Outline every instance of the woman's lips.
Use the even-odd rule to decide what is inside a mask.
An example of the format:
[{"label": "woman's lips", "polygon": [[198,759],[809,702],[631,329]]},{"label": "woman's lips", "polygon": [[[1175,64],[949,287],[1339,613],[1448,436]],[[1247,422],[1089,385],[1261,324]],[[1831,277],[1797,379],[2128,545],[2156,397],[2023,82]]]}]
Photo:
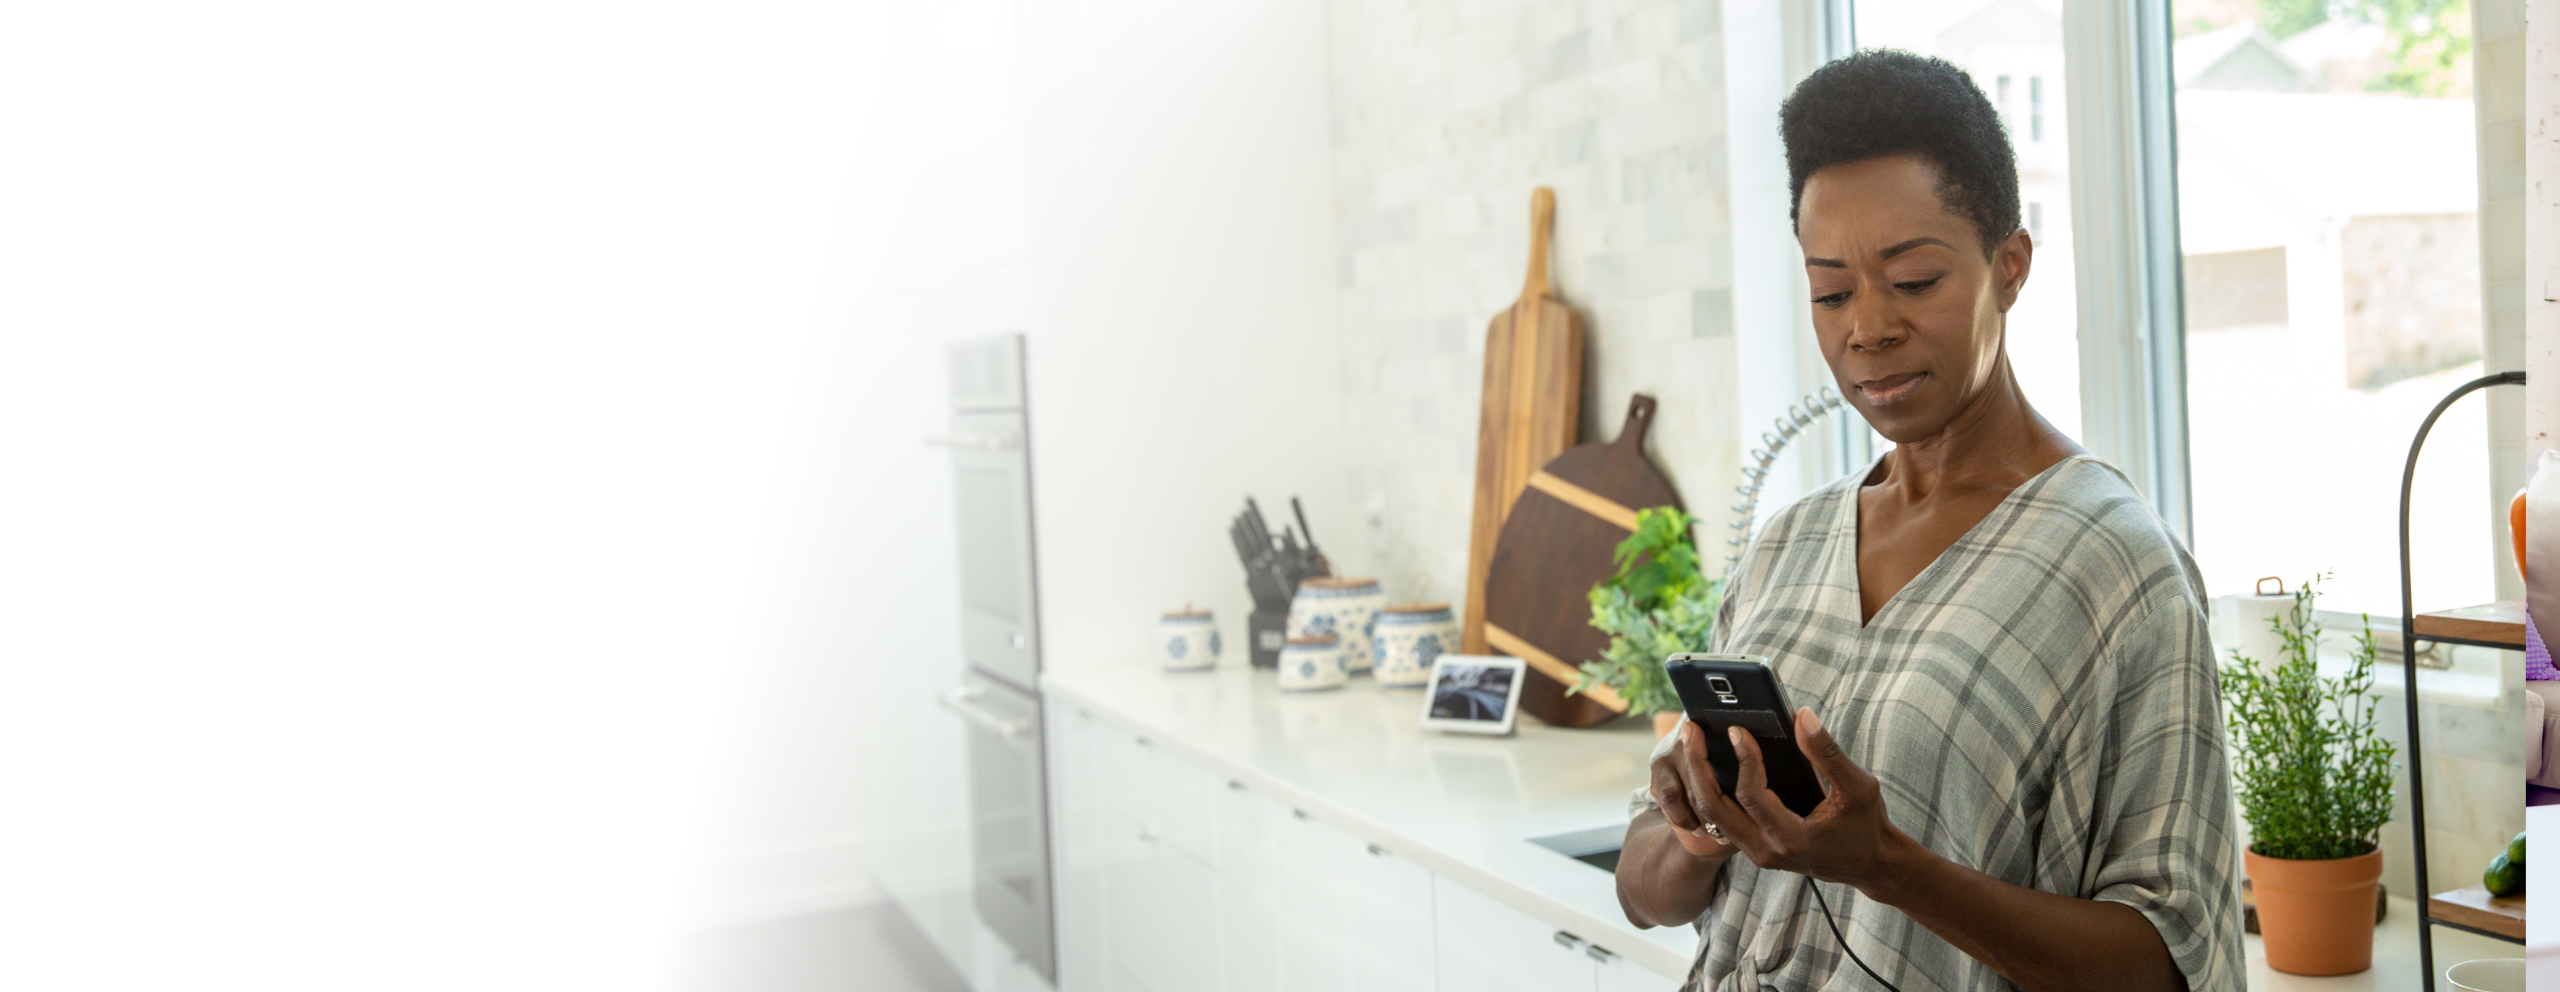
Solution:
[{"label": "woman's lips", "polygon": [[1910,372],[1857,382],[1857,388],[1871,405],[1880,407],[1894,405],[1911,397],[1927,377],[1927,372]]}]

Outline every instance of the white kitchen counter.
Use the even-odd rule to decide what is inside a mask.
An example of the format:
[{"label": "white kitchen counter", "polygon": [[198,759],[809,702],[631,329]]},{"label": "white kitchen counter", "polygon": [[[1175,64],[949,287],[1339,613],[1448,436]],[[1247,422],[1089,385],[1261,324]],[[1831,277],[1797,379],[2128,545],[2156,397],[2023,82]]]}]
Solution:
[{"label": "white kitchen counter", "polygon": [[[1259,791],[1556,927],[1587,938],[1664,975],[1684,975],[1695,949],[1689,928],[1637,929],[1623,918],[1611,875],[1529,842],[1533,838],[1623,822],[1627,794],[1643,782],[1653,736],[1633,720],[1594,730],[1559,730],[1523,716],[1517,736],[1501,739],[1420,729],[1421,693],[1383,689],[1370,679],[1354,679],[1345,689],[1299,695],[1278,690],[1271,672],[1231,663],[1204,673],[1166,673],[1151,667],[1047,673],[1042,682],[1052,701],[1074,706],[1227,778]],[[2388,919],[2376,932],[2375,968],[2361,974],[2318,979],[2284,975],[2268,969],[2257,937],[2247,937],[2250,988],[2258,990],[2402,990],[2416,987],[2415,907],[2396,895]],[[2472,958],[2521,956],[2521,947],[2446,928],[2436,928],[2436,968]]]},{"label": "white kitchen counter", "polygon": [[1166,673],[1151,667],[1044,673],[1043,688],[1052,701],[1074,705],[1163,748],[1563,930],[1577,934],[1664,975],[1686,974],[1696,940],[1689,928],[1637,929],[1623,918],[1611,876],[1526,839],[1623,822],[1629,792],[1644,782],[1652,735],[1635,721],[1594,730],[1559,730],[1523,716],[1516,736],[1503,738],[1426,731],[1418,726],[1424,696],[1417,690],[1389,690],[1357,677],[1345,689],[1303,694],[1278,691],[1272,672],[1230,662],[1206,673]]}]

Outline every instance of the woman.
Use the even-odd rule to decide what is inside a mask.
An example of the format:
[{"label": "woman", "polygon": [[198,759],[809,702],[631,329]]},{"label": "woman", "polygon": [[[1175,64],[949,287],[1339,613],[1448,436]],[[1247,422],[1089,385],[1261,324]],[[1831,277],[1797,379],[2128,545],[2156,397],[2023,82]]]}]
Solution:
[{"label": "woman", "polygon": [[2036,414],[2004,354],[2005,316],[2030,273],[2034,242],[2020,224],[2015,159],[1996,111],[1959,67],[1906,53],[1872,50],[1826,65],[1802,82],[1780,112],[1817,337],[1841,394],[1895,447],[1868,471],[1811,494],[1773,517],[1748,552],[1722,605],[1716,651],[1765,655],[1794,703],[1797,742],[1829,783],[1823,805],[1799,818],[1768,792],[1751,736],[1739,733],[1737,797],[1723,796],[1695,724],[1657,746],[1649,789],[1640,791],[1617,877],[1622,906],[1639,926],[1697,924],[1703,939],[1691,987],[1746,990],[1878,987],[1867,971],[1900,989],[2235,990],[2244,984],[2229,787],[2201,579],[2187,554],[2127,481]]}]

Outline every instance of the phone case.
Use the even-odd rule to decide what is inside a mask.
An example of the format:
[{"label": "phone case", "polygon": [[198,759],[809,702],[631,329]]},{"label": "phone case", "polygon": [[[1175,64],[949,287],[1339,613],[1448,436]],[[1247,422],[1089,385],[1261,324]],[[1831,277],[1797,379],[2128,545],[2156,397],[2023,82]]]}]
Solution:
[{"label": "phone case", "polygon": [[1705,741],[1710,764],[1726,797],[1732,798],[1739,764],[1726,728],[1739,725],[1754,735],[1761,751],[1769,789],[1798,816],[1809,815],[1825,796],[1819,777],[1794,740],[1792,711],[1764,658],[1747,655],[1679,654],[1666,661],[1666,670],[1690,720],[1707,730]]}]

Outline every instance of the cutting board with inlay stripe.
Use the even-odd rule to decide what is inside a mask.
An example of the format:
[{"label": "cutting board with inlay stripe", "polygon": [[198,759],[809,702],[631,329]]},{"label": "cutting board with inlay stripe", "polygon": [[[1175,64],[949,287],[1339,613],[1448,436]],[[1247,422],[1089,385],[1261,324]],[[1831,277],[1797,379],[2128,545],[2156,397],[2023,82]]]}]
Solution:
[{"label": "cutting board with inlay stripe", "polygon": [[1540,187],[1533,192],[1529,267],[1524,286],[1514,305],[1492,319],[1487,334],[1469,566],[1461,637],[1466,653],[1481,654],[1489,650],[1484,634],[1486,579],[1493,560],[1495,543],[1512,505],[1539,468],[1571,447],[1578,438],[1585,331],[1576,313],[1550,294],[1547,270],[1554,211],[1553,191]]},{"label": "cutting board with inlay stripe", "polygon": [[1566,695],[1582,662],[1600,660],[1609,638],[1590,624],[1589,590],[1615,573],[1614,550],[1633,531],[1638,508],[1682,505],[1670,482],[1644,455],[1642,448],[1657,406],[1651,396],[1633,396],[1621,431],[1613,442],[1576,446],[1548,462],[1529,478],[1500,530],[1486,582],[1484,635],[1491,652],[1524,658],[1530,673],[1521,695],[1521,709],[1555,726],[1588,727],[1615,717],[1625,709],[1624,701],[1603,686],[1581,695]]}]

